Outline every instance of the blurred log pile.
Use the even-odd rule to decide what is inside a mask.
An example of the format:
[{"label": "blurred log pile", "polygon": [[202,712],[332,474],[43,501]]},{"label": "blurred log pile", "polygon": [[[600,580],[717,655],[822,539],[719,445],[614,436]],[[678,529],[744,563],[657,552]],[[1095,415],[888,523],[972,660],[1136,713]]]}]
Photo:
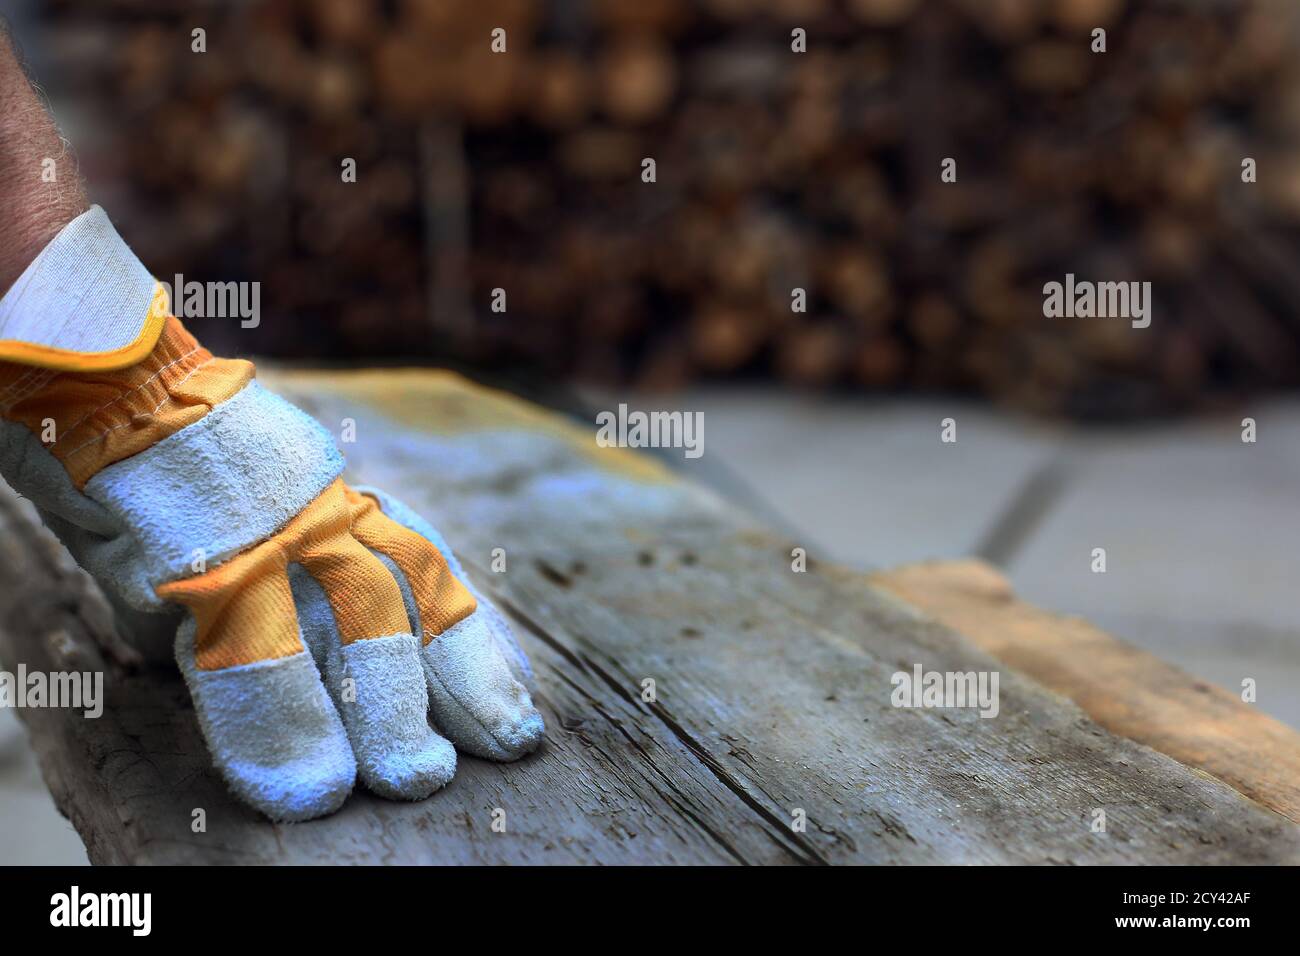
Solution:
[{"label": "blurred log pile", "polygon": [[[59,87],[82,102],[97,95],[111,121],[82,157],[93,180],[123,183],[125,232],[161,275],[260,279],[266,320],[252,348],[288,356],[473,358],[659,388],[719,376],[769,377],[808,386],[977,391],[1023,407],[1089,417],[1161,412],[1300,379],[1300,72],[1289,0],[1187,3],[1176,0],[688,0],[300,0],[200,5],[183,14],[165,0],[52,1],[47,12]],[[1044,318],[1042,284],[1071,274],[1093,281],[1151,281],[1155,298],[1150,329],[1133,329],[1125,319]],[[228,325],[201,330],[217,347],[238,333]],[[192,28],[207,29],[207,53],[190,53]],[[1242,158],[1257,160],[1259,183],[1242,183]],[[807,53],[791,53],[791,29],[807,30]],[[341,182],[342,158],[357,159],[357,183]],[[957,182],[940,181],[943,158],[957,160]],[[507,53],[490,50],[493,28],[506,30]],[[1095,27],[1107,30],[1105,54],[1090,51]],[[643,158],[656,160],[656,182],[642,182]],[[495,288],[506,291],[506,312],[490,309]],[[792,309],[795,288],[806,290],[806,310]]]}]

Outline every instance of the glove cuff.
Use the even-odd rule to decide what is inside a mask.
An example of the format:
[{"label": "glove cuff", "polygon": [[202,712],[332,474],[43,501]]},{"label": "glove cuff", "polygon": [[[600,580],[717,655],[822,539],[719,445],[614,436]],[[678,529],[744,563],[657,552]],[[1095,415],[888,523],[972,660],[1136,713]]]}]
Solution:
[{"label": "glove cuff", "polygon": [[170,309],[166,292],[124,242],[100,207],[95,206],[72,221],[47,245],[0,300],[0,360],[62,371],[90,372],[122,369],[140,362],[153,350]]}]

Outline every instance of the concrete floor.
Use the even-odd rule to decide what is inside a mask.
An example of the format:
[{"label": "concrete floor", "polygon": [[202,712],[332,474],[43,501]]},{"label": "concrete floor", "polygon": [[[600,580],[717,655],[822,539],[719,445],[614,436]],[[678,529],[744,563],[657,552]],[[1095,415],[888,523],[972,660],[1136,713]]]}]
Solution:
[{"label": "concrete floor", "polygon": [[[683,471],[742,499],[819,555],[865,569],[932,558],[979,555],[1003,567],[1022,597],[1048,609],[1080,615],[1202,678],[1239,692],[1243,677],[1256,679],[1260,709],[1300,728],[1300,624],[1294,583],[1300,535],[1300,401],[1272,401],[1244,411],[1258,420],[1258,443],[1240,442],[1240,415],[1224,420],[1105,430],[1079,430],[1022,421],[976,404],[938,400],[883,402],[815,399],[757,390],[711,389],[665,400],[586,393],[590,407],[676,408],[704,412],[705,455],[682,463]],[[68,823],[56,813],[14,714],[0,710],[0,863],[85,863],[84,850]],[[1089,569],[1094,547],[1106,547],[1108,571],[1097,575]],[[957,421],[957,442],[940,442],[940,422],[949,416]]]}]

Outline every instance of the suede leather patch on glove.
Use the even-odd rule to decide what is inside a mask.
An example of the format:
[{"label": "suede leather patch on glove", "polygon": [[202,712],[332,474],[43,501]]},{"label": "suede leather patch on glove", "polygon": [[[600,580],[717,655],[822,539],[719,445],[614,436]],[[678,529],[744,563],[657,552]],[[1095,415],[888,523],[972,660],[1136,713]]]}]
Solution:
[{"label": "suede leather patch on glove", "polygon": [[495,760],[514,760],[539,746],[545,728],[522,681],[531,672],[505,620],[477,593],[439,534],[400,502],[374,489],[352,489],[339,478],[344,464],[329,434],[309,416],[256,383],[252,363],[213,357],[170,315],[144,360],[123,369],[71,371],[0,362],[0,472],[18,492],[31,499],[79,562],[121,602],[146,612],[175,604],[186,611],[174,648],[214,761],[237,795],[273,819],[302,820],[333,812],[345,801],[357,776],[375,793],[397,799],[424,799],[453,777],[457,749]]}]

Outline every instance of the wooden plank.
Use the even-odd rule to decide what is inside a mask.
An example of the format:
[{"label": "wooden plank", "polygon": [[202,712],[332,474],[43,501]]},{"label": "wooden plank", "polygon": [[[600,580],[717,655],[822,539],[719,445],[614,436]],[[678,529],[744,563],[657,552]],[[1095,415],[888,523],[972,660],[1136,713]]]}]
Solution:
[{"label": "wooden plank", "polygon": [[1300,824],[1300,734],[1218,687],[1203,681],[1078,619],[1051,614],[1016,599],[1006,578],[978,560],[917,564],[874,574],[871,580],[961,633],[1005,663],[1078,703],[1093,719],[1113,733],[1141,742],[1187,765],[1206,771],[1254,800]]},{"label": "wooden plank", "polygon": [[[392,372],[270,374],[266,378],[334,430],[352,418],[358,440],[346,446],[352,477],[388,487],[438,523],[478,580],[515,620],[538,671],[539,701],[550,727],[544,751],[508,767],[465,758],[451,786],[425,802],[398,805],[359,794],[338,815],[307,824],[275,827],[230,800],[208,764],[180,683],[164,669],[111,674],[108,712],[96,722],[55,710],[23,711],[56,799],[82,833],[95,862],[908,862],[1152,863],[1300,861],[1300,828],[1220,782],[1098,726],[1073,704],[999,664],[989,654],[849,572],[814,560],[805,574],[791,572],[789,546],[725,503],[632,452],[596,448],[591,430],[444,373]],[[7,504],[0,538],[13,553],[0,567],[0,659],[49,668],[66,659],[96,662],[94,597],[46,536]],[[929,670],[1001,670],[1000,715],[983,720],[972,710],[894,709],[889,675],[919,663]],[[494,547],[506,550],[507,572],[485,575]],[[505,835],[488,829],[496,806],[508,813]],[[190,831],[194,807],[206,810],[207,833]],[[1093,810],[1106,809],[1108,832],[1091,832]],[[656,700],[641,698],[647,678],[655,680]],[[808,816],[806,831],[790,826],[800,810]]]}]

